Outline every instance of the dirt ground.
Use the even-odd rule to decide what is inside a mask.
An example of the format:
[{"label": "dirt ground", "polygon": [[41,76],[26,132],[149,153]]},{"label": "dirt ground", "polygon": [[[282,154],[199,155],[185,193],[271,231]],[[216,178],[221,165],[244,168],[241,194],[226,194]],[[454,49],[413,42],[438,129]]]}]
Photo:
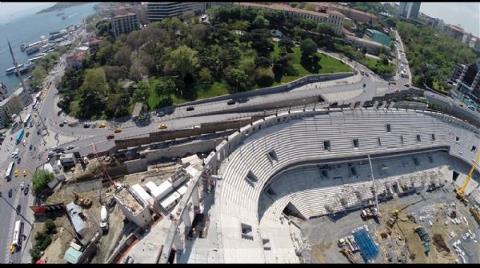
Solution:
[{"label": "dirt ground", "polygon": [[[56,226],[57,233],[52,235],[52,242],[47,248],[44,252],[44,257],[48,258],[48,263],[65,263],[64,259],[63,259],[65,251],[68,249],[70,243],[74,237],[73,233],[73,229],[70,224],[66,215],[62,216],[56,217],[54,221],[57,227]],[[35,225],[34,230],[33,240],[36,233],[44,228],[44,222]]]},{"label": "dirt ground", "polygon": [[312,260],[313,263],[325,263],[325,257],[324,255],[326,251],[332,247],[332,245],[335,246],[333,243],[334,242],[323,242],[320,244],[314,245],[311,250]]}]

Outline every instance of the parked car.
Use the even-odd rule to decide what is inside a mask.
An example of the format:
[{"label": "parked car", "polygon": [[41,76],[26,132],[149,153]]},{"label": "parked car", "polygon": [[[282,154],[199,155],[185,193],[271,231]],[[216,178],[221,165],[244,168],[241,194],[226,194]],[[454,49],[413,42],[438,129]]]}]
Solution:
[{"label": "parked car", "polygon": [[161,129],[167,129],[168,128],[166,124],[162,123],[163,124],[160,124],[158,128]]},{"label": "parked car", "polygon": [[156,113],[157,117],[161,117],[165,115],[165,113],[160,111]]},{"label": "parked car", "polygon": [[16,213],[19,214],[21,213],[21,206],[22,205],[18,204],[16,209]]},{"label": "parked car", "polygon": [[231,105],[235,104],[235,100],[231,99],[227,102],[227,105]]},{"label": "parked car", "polygon": [[114,134],[109,134],[111,135],[107,135],[106,137],[108,140],[113,139],[114,139]]},{"label": "parked car", "polygon": [[91,126],[87,123],[86,123],[82,126],[85,128],[89,128]]},{"label": "parked car", "polygon": [[24,194],[27,195],[29,191],[29,184],[27,184],[24,190]]},{"label": "parked car", "polygon": [[189,106],[189,108],[188,106],[186,110],[189,111],[193,111],[194,109],[194,107],[193,106]]},{"label": "parked car", "polygon": [[120,128],[116,128],[114,131],[114,133],[118,133],[122,132],[122,129]]},{"label": "parked car", "polygon": [[13,194],[13,190],[11,188],[8,193],[9,198],[11,198]]},{"label": "parked car", "polygon": [[67,150],[71,150],[75,148],[75,146],[71,145],[70,145],[65,149]]}]

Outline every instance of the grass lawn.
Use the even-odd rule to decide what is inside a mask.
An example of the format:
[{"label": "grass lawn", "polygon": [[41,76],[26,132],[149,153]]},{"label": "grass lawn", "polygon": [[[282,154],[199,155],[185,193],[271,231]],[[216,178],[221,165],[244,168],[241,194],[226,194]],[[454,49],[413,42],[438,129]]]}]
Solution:
[{"label": "grass lawn", "polygon": [[[320,74],[324,74],[342,72],[350,72],[352,71],[350,67],[342,62],[325,54],[321,53],[316,53],[320,58],[319,64],[321,67],[318,73]],[[313,74],[304,68],[301,64],[301,50],[299,46],[293,47],[293,66],[298,73],[298,75],[294,76],[282,76],[281,83],[275,82],[274,86],[290,82],[305,76]],[[278,43],[274,43],[274,49],[271,55],[274,58],[279,57],[280,53],[280,49]]]},{"label": "grass lawn", "polygon": [[202,88],[204,87],[198,89],[197,94],[198,94],[197,99],[202,99],[229,94],[228,87],[227,83],[224,81],[220,81],[222,82],[216,82],[211,85],[207,88]]}]

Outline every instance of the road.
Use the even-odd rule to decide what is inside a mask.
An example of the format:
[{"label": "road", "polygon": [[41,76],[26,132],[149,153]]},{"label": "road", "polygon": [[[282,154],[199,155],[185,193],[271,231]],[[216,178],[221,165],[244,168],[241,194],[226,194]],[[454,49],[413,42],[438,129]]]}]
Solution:
[{"label": "road", "polygon": [[[294,89],[288,92],[251,97],[247,102],[228,105],[226,101],[216,101],[195,105],[193,111],[187,111],[187,106],[177,107],[173,113],[160,117],[152,116],[152,122],[145,126],[138,126],[131,121],[121,123],[109,122],[107,128],[84,128],[82,123],[72,127],[65,125],[61,128],[60,123],[64,121],[74,120],[60,113],[56,104],[58,100],[58,92],[56,85],[63,75],[65,67],[65,56],[60,57],[59,62],[46,78],[44,82],[43,96],[38,106],[37,116],[32,116],[33,127],[27,130],[30,134],[26,141],[26,145],[15,145],[15,132],[10,131],[0,149],[0,170],[4,172],[12,159],[9,155],[15,147],[19,148],[19,155],[22,160],[16,166],[22,173],[26,168],[29,172],[25,178],[22,174],[8,182],[4,180],[0,183],[1,199],[0,212],[3,216],[0,220],[0,224],[5,227],[0,230],[1,241],[0,246],[1,263],[11,262],[19,263],[25,247],[22,247],[22,252],[10,255],[8,250],[12,237],[14,221],[25,217],[27,208],[31,203],[31,194],[26,195],[20,192],[19,185],[23,181],[31,185],[32,174],[37,167],[46,162],[48,149],[59,144],[63,147],[70,145],[75,147],[72,151],[78,151],[83,155],[91,152],[91,144],[95,143],[98,151],[104,151],[114,146],[113,140],[107,140],[106,135],[112,133],[114,128],[121,127],[123,132],[115,134],[115,138],[125,138],[145,135],[150,132],[157,131],[159,122],[167,123],[169,129],[178,129],[187,128],[202,123],[220,121],[248,116],[253,113],[225,113],[227,109],[255,107],[262,104],[273,103],[286,100],[305,99],[321,96],[328,102],[352,102],[369,100],[376,96],[399,90],[406,89],[405,84],[410,83],[409,79],[400,78],[397,74],[394,85],[376,75],[366,67],[358,63],[349,61],[345,57],[332,53],[322,52],[338,58],[353,67],[358,72],[354,77],[333,81],[305,85]],[[24,233],[28,236],[30,232],[30,225],[26,221]],[[32,111],[32,105],[25,108],[24,115]],[[17,205],[21,205],[21,213],[17,216],[16,209]],[[13,192],[13,198],[8,198],[8,192],[11,188]],[[74,141],[64,142],[60,137],[66,137]],[[207,115],[214,112],[219,113],[214,115]],[[28,150],[32,144],[32,151]],[[39,136],[36,131],[42,132]]]}]

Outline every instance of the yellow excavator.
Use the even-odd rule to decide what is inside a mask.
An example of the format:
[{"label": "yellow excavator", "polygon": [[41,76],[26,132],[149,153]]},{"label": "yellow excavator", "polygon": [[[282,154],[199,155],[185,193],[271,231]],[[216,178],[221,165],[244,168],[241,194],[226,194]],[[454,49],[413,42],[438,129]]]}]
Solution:
[{"label": "yellow excavator", "polygon": [[479,152],[477,154],[476,161],[472,163],[472,166],[469,172],[468,173],[466,178],[461,188],[455,189],[456,195],[459,200],[466,205],[467,205],[468,201],[465,197],[465,190],[468,185],[468,184],[472,178],[475,171],[477,167],[477,164],[480,160],[480,149]]},{"label": "yellow excavator", "polygon": [[79,195],[79,194],[74,191],[72,191],[72,192],[74,196],[74,203],[77,205],[81,206],[83,208],[90,208],[92,204],[92,201],[88,198],[84,198]]}]

